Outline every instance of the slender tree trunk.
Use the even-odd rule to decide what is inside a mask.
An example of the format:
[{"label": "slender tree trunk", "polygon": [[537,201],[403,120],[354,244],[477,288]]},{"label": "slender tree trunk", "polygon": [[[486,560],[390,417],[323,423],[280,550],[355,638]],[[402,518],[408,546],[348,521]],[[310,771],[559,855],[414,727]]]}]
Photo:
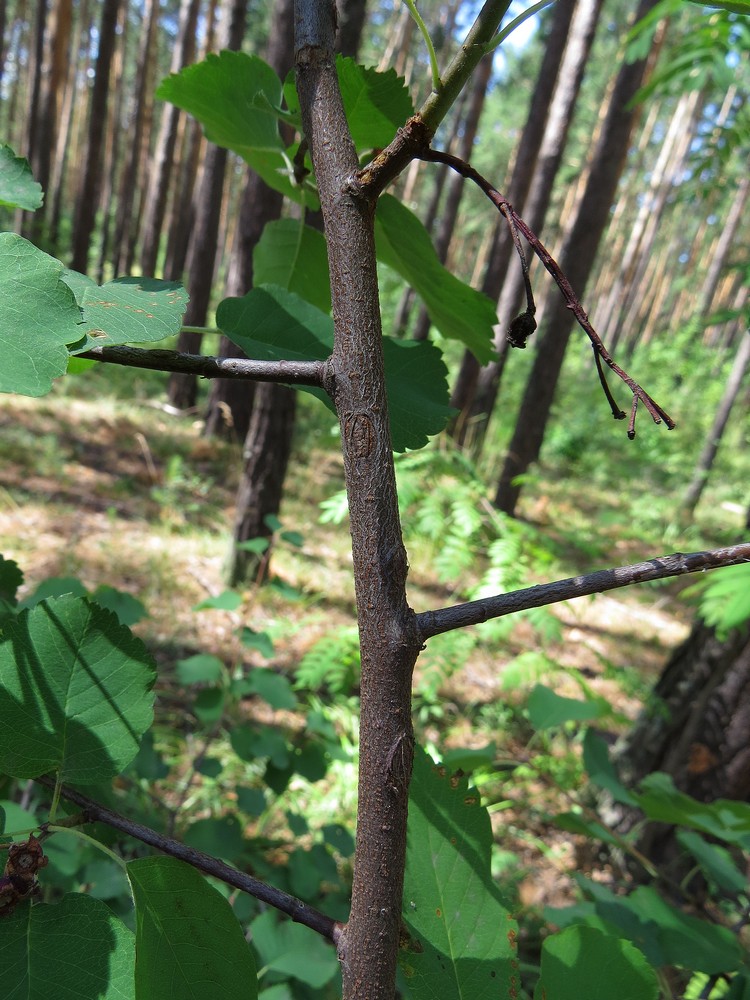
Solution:
[{"label": "slender tree trunk", "polygon": [[[351,518],[354,568],[362,658],[359,789],[356,854],[351,912],[339,943],[344,1000],[393,1000],[400,921],[409,780],[413,754],[410,703],[411,676],[418,649],[414,617],[404,597],[407,564],[401,536],[383,376],[382,343],[374,247],[373,207],[342,203],[342,183],[358,166],[339,94],[333,58],[333,10],[331,2],[299,2],[296,24],[297,72],[304,131],[310,145],[325,221],[334,304],[335,342],[332,358]],[[357,376],[364,370],[374,373],[365,380]]]},{"label": "slender tree trunk", "polygon": [[128,154],[123,167],[118,197],[114,241],[115,254],[114,269],[116,274],[129,273],[132,267],[141,215],[142,202],[138,193],[145,179],[145,166],[147,155],[147,138],[150,130],[153,111],[153,56],[160,5],[154,0],[144,0],[140,42],[136,65],[136,86],[133,111],[129,133]]},{"label": "slender tree trunk", "polygon": [[[194,220],[188,252],[186,281],[190,296],[185,318],[185,326],[205,326],[213,286],[218,248],[217,242],[220,225],[228,153],[226,149],[210,144],[204,157],[202,177],[193,204]],[[232,50],[239,50],[244,36],[247,0],[226,0],[222,8],[223,30],[222,46]],[[169,402],[178,409],[189,409],[197,404],[197,383],[195,377],[173,373],[169,380],[168,392]],[[182,331],[178,340],[177,349],[189,353],[199,353],[202,337],[200,333]]]},{"label": "slender tree trunk", "polygon": [[[574,109],[589,56],[601,10],[602,0],[578,0],[570,27],[569,35],[549,109],[544,135],[537,157],[531,185],[524,202],[523,218],[535,233],[542,232],[554,185],[566,144]],[[521,268],[516,260],[506,274],[498,304],[498,315],[502,323],[503,335],[497,336],[495,346],[499,359],[489,364],[479,373],[475,397],[468,412],[472,430],[472,442],[475,449],[481,447],[495,402],[508,351],[507,339],[504,332],[519,311],[524,286]]]},{"label": "slender tree trunk", "polygon": [[[48,6],[48,0],[38,0],[36,11],[33,48],[29,49],[28,78],[28,99],[26,113],[26,126],[23,145],[26,158],[33,163],[36,154],[37,136],[39,124],[42,83],[42,69],[44,57],[45,34]],[[26,236],[33,234],[34,218],[19,212],[17,216],[16,228]]]},{"label": "slender tree trunk", "polygon": [[33,157],[30,162],[35,178],[41,185],[46,196],[44,210],[35,213],[30,232],[33,240],[38,244],[48,245],[46,233],[53,193],[50,189],[52,161],[57,141],[61,101],[66,68],[70,60],[70,40],[73,11],[72,0],[56,0],[50,10],[46,30],[48,38],[45,48]]},{"label": "slender tree trunk", "polygon": [[100,284],[104,281],[104,272],[109,261],[115,202],[114,194],[117,188],[120,158],[119,154],[123,131],[120,125],[123,113],[124,80],[128,25],[128,15],[127,6],[123,5],[119,12],[119,28],[120,46],[115,50],[114,67],[113,98],[110,104],[106,147],[102,172],[105,180],[101,198],[102,211],[101,234],[98,261],[96,270],[97,280]]},{"label": "slender tree trunk", "polygon": [[82,58],[83,49],[88,53],[91,28],[91,20],[89,0],[82,0],[78,13],[71,49],[71,57],[62,102],[53,169],[49,189],[44,200],[47,204],[49,241],[54,253],[58,253],[60,222],[64,205],[69,197],[69,190],[71,186],[67,181],[67,167],[71,159],[71,149],[75,124],[83,111],[76,100],[78,89],[76,85],[77,75],[82,72],[85,74],[88,68],[88,55]]},{"label": "slender tree trunk", "polygon": [[[629,64],[623,64],[617,77],[607,113],[588,174],[586,185],[574,223],[565,240],[559,263],[579,299],[583,293],[602,237],[607,224],[618,181],[623,169],[631,133],[638,110],[630,103],[644,81],[648,60],[642,59]],[[497,488],[495,503],[504,512],[513,515],[521,489],[518,479],[538,457],[574,319],[563,298],[556,294],[547,311],[544,335],[540,342],[518,415],[515,429]],[[643,18],[656,4],[657,0],[640,0],[635,19]]]},{"label": "slender tree trunk", "polygon": [[[529,188],[546,125],[548,113],[564,52],[577,0],[558,0],[553,9],[552,20],[543,58],[531,100],[526,122],[517,150],[507,194],[508,199],[521,214]],[[461,412],[452,426],[451,432],[459,444],[465,443],[470,432],[470,407],[474,398],[480,366],[473,354],[465,351],[450,403]],[[506,225],[497,225],[482,290],[494,300],[498,297],[510,263],[513,247]],[[498,342],[505,344],[505,330],[498,332]]]},{"label": "slender tree trunk", "polygon": [[705,318],[710,311],[729,252],[734,245],[750,192],[750,174],[746,171],[741,177],[727,217],[722,227],[718,244],[711,257],[708,271],[701,289],[698,310],[699,314]]},{"label": "slender tree trunk", "polygon": [[[142,239],[140,255],[141,268],[145,274],[153,276],[156,272],[169,188],[174,162],[174,155],[179,119],[183,112],[174,105],[167,103],[163,109],[158,140],[153,160],[142,228]],[[195,39],[200,0],[182,0],[177,41],[173,53],[171,72],[177,72],[192,61],[195,53]]]},{"label": "slender tree trunk", "polygon": [[88,134],[88,146],[85,164],[77,197],[74,222],[72,259],[71,266],[74,270],[86,272],[88,265],[88,255],[99,203],[102,148],[106,126],[106,113],[111,65],[116,42],[116,27],[120,0],[103,0],[95,74],[91,101]]},{"label": "slender tree trunk", "polygon": [[727,383],[705,443],[683,502],[684,509],[692,512],[698,503],[706,485],[733,408],[750,364],[750,330],[747,330],[741,339]]}]

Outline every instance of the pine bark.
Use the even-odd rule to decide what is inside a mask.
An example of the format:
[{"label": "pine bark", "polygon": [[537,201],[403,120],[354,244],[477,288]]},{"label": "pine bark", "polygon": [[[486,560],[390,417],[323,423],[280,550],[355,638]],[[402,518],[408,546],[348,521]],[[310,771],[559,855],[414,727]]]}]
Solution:
[{"label": "pine bark", "polygon": [[[559,0],[554,6],[550,30],[524,128],[517,149],[511,178],[506,195],[518,212],[522,214],[545,129],[549,110],[577,0]],[[465,444],[471,431],[470,410],[476,391],[480,365],[472,353],[465,351],[450,403],[461,412],[450,430],[458,444]],[[498,298],[510,264],[514,248],[505,223],[497,225],[481,290],[494,299]],[[498,344],[505,342],[505,331],[498,331]]]},{"label": "pine bark", "polygon": [[[142,227],[140,262],[143,274],[155,276],[171,178],[174,165],[174,155],[181,110],[172,104],[166,104],[163,108],[159,134],[150,172],[150,179]],[[173,53],[171,72],[175,73],[193,60],[195,52],[197,19],[200,8],[200,0],[182,0],[177,40]]]},{"label": "pine bark", "polygon": [[[216,262],[219,251],[218,240],[225,186],[225,178],[228,153],[226,149],[210,144],[204,156],[202,176],[193,203],[194,224],[191,232],[188,250],[186,282],[190,297],[184,321],[186,326],[203,326],[206,322],[213,287]],[[222,8],[222,47],[238,51],[244,38],[247,0],[226,0]],[[170,404],[181,410],[191,409],[197,403],[197,381],[195,376],[173,374],[169,378],[168,395]],[[177,350],[189,353],[199,353],[202,337],[200,333],[182,331],[178,339]]]},{"label": "pine bark", "polygon": [[746,373],[750,367],[750,330],[746,330],[739,344],[737,353],[711,427],[708,434],[683,502],[683,509],[692,512],[698,504],[707,483],[734,406],[744,381]]},{"label": "pine bark", "polygon": [[[570,31],[548,113],[544,134],[536,160],[532,181],[524,202],[523,218],[534,232],[541,234],[552,195],[554,184],[564,152],[575,106],[599,19],[603,0],[578,0],[570,26]],[[513,261],[506,274],[498,302],[498,315],[502,325],[495,343],[498,360],[487,365],[479,374],[476,393],[468,414],[472,430],[472,442],[475,449],[480,447],[496,400],[508,350],[505,330],[520,310],[524,285],[521,269],[517,261]]]},{"label": "pine bark", "polygon": [[116,29],[120,0],[104,0],[99,31],[99,42],[94,81],[91,99],[86,160],[77,196],[74,223],[71,268],[83,272],[87,272],[89,251],[95,224],[101,186],[101,158],[107,117],[106,113],[109,90],[110,72],[117,38]]},{"label": "pine bark", "polygon": [[[697,620],[687,639],[670,657],[655,687],[649,708],[643,711],[617,755],[618,770],[627,786],[634,787],[647,775],[655,771],[665,772],[672,777],[677,788],[700,801],[711,802],[721,798],[739,801],[750,801],[750,622],[736,629],[721,639],[714,629]],[[673,826],[649,822],[638,839],[637,846],[673,882],[681,882],[686,874],[684,852],[675,841]],[[621,809],[617,830],[625,832],[641,817]]]},{"label": "pine bark", "polygon": [[[637,111],[631,102],[645,77],[649,60],[642,59],[622,65],[614,85],[609,105],[574,222],[565,240],[559,262],[579,300],[585,290],[602,236],[607,225],[618,181],[622,172]],[[540,341],[518,415],[515,428],[497,488],[494,504],[501,510],[513,516],[521,489],[517,479],[538,458],[573,322],[573,317],[563,297],[556,294],[547,309],[544,334]],[[640,0],[635,19],[643,18],[656,4],[656,0]]]}]

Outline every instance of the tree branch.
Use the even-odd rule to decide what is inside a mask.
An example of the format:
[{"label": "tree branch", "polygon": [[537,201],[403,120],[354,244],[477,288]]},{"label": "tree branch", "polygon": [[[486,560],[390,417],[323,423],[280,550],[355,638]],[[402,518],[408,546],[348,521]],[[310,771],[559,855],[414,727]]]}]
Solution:
[{"label": "tree branch", "polygon": [[[188,864],[276,908],[289,916],[294,920],[311,928],[335,944],[340,936],[341,924],[298,899],[226,864],[215,858],[131,820],[103,806],[76,790],[63,786],[61,796],[83,809],[87,822],[101,822]],[[49,789],[55,789],[55,780],[44,775],[35,780]]]},{"label": "tree branch", "polygon": [[[642,401],[655,423],[664,422],[671,431],[675,426],[675,422],[657,402],[626,372],[616,364],[591,324],[587,315],[561,268],[536,235],[515,211],[509,201],[467,162],[451,154],[429,148],[422,148],[417,155],[426,161],[444,163],[466,178],[477,184],[507,221],[518,250],[517,230],[522,234],[558,286],[569,308],[591,341],[601,383],[615,419],[623,419],[625,414],[614,401],[601,368],[600,359],[627,385],[633,395],[633,401],[627,437],[635,438],[635,417],[638,400]],[[512,346],[525,348],[525,338],[534,330],[536,325],[533,319],[533,302],[530,301],[528,311],[511,322],[508,338]],[[521,253],[521,261],[528,291],[524,257]]]},{"label": "tree branch", "polygon": [[548,583],[458,605],[417,614],[417,624],[423,641],[433,636],[521,611],[597,593],[601,593],[635,584],[743,563],[750,562],[750,541],[723,548],[687,554],[679,553],[658,557],[642,562]]},{"label": "tree branch", "polygon": [[324,361],[271,361],[210,357],[158,349],[151,350],[125,346],[103,346],[94,348],[74,356],[92,360],[131,367],[196,375],[207,378],[239,379],[287,384],[295,384],[323,387]]}]

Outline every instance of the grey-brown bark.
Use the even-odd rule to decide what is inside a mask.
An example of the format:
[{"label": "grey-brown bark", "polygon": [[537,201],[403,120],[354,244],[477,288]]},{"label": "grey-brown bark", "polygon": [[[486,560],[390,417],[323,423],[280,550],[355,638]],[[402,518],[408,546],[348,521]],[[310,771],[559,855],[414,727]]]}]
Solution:
[{"label": "grey-brown bark", "polygon": [[[154,275],[156,271],[163,225],[166,211],[168,192],[174,164],[174,153],[181,110],[171,103],[163,107],[159,134],[151,168],[142,227],[140,262],[144,275]],[[177,72],[193,60],[195,52],[195,39],[200,0],[183,0],[181,6],[178,33],[171,64],[171,72]]]},{"label": "grey-brown bark", "polygon": [[[270,188],[255,172],[248,171],[246,184],[242,196],[238,229],[227,282],[227,295],[240,297],[249,291],[253,283],[253,251],[267,223],[279,217],[283,202],[282,194]],[[219,379],[212,387],[207,407],[205,434],[232,437],[239,441],[245,441],[250,425],[253,399],[250,387]],[[265,59],[283,81],[293,64],[293,0],[275,0],[273,18]],[[244,357],[243,351],[226,338],[222,337],[219,350],[220,357]]]},{"label": "grey-brown bark", "polygon": [[142,206],[137,179],[142,182],[146,157],[147,138],[150,127],[153,108],[153,82],[151,70],[158,18],[159,6],[156,0],[144,0],[143,15],[136,66],[136,80],[127,156],[123,168],[118,194],[115,232],[113,240],[115,252],[114,269],[116,274],[129,273],[133,262]]},{"label": "grey-brown bark", "polygon": [[[639,717],[617,755],[619,772],[627,785],[634,786],[649,773],[662,770],[672,777],[677,788],[701,801],[710,802],[720,798],[750,802],[750,622],[734,630],[725,638],[719,638],[714,629],[697,620],[686,640],[670,657],[655,687],[649,707]],[[684,854],[674,840],[674,827],[651,822],[642,831],[636,846],[659,868],[660,872],[679,882],[686,874]],[[618,828],[625,831],[641,817],[624,810]]]},{"label": "grey-brown bark", "polygon": [[[648,60],[642,59],[621,67],[613,88],[608,109],[588,173],[585,189],[574,222],[565,239],[559,262],[579,300],[585,289],[602,235],[606,227],[617,184],[623,168],[631,132],[637,113],[631,101],[644,80]],[[538,457],[573,323],[573,317],[564,299],[554,294],[545,314],[545,329],[536,354],[496,492],[495,503],[504,512],[513,515],[521,488],[515,477],[521,476]],[[635,18],[643,18],[655,5],[657,0],[641,0]]]},{"label": "grey-brown bark", "polygon": [[[525,125],[517,148],[513,170],[507,193],[508,199],[521,214],[532,178],[538,153],[543,137],[549,109],[565,48],[575,7],[575,0],[558,0],[553,9],[552,19],[543,57],[531,100]],[[480,366],[475,357],[468,350],[464,354],[450,404],[461,411],[451,431],[459,443],[464,443],[469,429],[470,407],[475,395]],[[495,300],[499,295],[513,254],[513,246],[506,224],[500,223],[496,229],[481,290]],[[500,341],[504,342],[504,329]]]},{"label": "grey-brown bark", "polygon": [[[202,176],[193,204],[194,221],[188,250],[186,283],[190,297],[184,320],[186,326],[205,326],[212,291],[215,266],[219,249],[217,244],[225,182],[225,176],[228,153],[226,149],[210,144],[205,153]],[[247,0],[226,0],[222,9],[223,26],[222,35],[222,46],[232,50],[240,49],[245,31],[245,17]],[[197,399],[197,383],[194,376],[173,374],[168,383],[168,401],[180,410],[195,407]],[[177,349],[182,352],[195,353],[199,351],[202,338],[200,333],[182,331],[178,339]]]},{"label": "grey-brown bark", "polygon": [[342,193],[344,183],[359,167],[342,106],[333,58],[333,4],[329,2],[299,4],[296,27],[297,77],[305,131],[317,177],[329,251],[335,334],[329,384],[340,420],[353,545],[354,570],[362,659],[359,790],[356,854],[351,914],[339,944],[345,1000],[393,998],[400,918],[409,780],[413,753],[410,708],[411,675],[419,648],[414,619],[405,597],[407,563],[400,530],[383,370],[382,343],[374,243],[374,205]]},{"label": "grey-brown bark", "polygon": [[88,265],[88,257],[99,201],[102,151],[106,124],[106,112],[109,90],[110,72],[117,38],[116,29],[120,0],[104,0],[99,31],[99,40],[89,116],[86,162],[81,176],[75,208],[71,268],[85,273]]}]

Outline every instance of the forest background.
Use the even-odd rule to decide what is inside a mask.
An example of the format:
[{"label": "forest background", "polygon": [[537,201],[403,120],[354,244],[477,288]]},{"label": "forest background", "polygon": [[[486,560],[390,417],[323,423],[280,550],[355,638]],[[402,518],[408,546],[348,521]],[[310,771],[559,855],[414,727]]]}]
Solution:
[{"label": "forest background", "polygon": [[[520,42],[487,60],[439,133],[439,145],[463,157],[501,189],[560,261],[583,266],[574,283],[596,328],[678,421],[675,433],[643,424],[633,441],[608,418],[589,353],[568,342],[544,273],[533,273],[540,328],[562,348],[553,369],[540,367],[554,352],[506,350],[504,335],[522,292],[506,236],[480,194],[442,166],[414,161],[395,191],[424,222],[449,270],[498,301],[498,360],[481,370],[445,322],[430,323],[400,268],[383,266],[381,290],[386,329],[401,336],[436,339],[445,350],[457,413],[447,433],[398,463],[415,605],[469,598],[670,549],[695,550],[736,542],[747,516],[748,32],[743,16],[676,3],[649,4],[646,25],[630,36],[624,5],[558,1]],[[161,782],[170,827],[188,841],[227,857],[240,825],[217,805],[234,785],[239,758],[258,768],[256,785],[242,795],[243,833],[253,836],[253,871],[286,878],[293,891],[345,898],[354,790],[358,665],[342,493],[334,421],[314,400],[277,386],[237,392],[233,383],[80,364],[78,377],[62,381],[44,402],[3,398],[2,547],[27,573],[29,606],[47,595],[115,587],[139,600],[140,629],[160,661],[160,722],[136,780]],[[1,134],[15,151],[27,157],[46,195],[42,209],[6,219],[38,245],[101,282],[127,272],[184,280],[191,297],[183,333],[162,345],[225,355],[234,351],[212,326],[217,300],[265,281],[299,283],[325,304],[326,277],[301,235],[298,210],[261,185],[240,158],[207,143],[197,122],[158,97],[158,82],[202,55],[226,46],[260,54],[284,77],[293,62],[289,4],[215,4],[25,3],[3,5]],[[699,602],[736,665],[747,654],[740,600],[748,579],[739,574],[718,598],[671,582],[650,593],[587,600],[433,640],[419,666],[415,703],[422,742],[474,775],[497,823],[495,870],[515,904],[533,908],[529,953],[544,924],[538,908],[572,899],[571,871],[598,864],[576,838],[553,827],[550,817],[581,781],[582,718],[543,720],[539,682],[584,701],[586,717],[609,742],[629,731],[674,646],[683,638],[706,642]],[[426,47],[406,8],[350,3],[341,11],[341,49],[368,65],[396,68],[419,106],[431,87]],[[623,108],[628,125],[603,151],[617,173],[593,251],[588,163],[600,144],[622,69],[640,61],[644,72]],[[713,787],[732,770],[726,758],[698,772],[674,734],[640,772],[661,767]],[[447,56],[474,13],[471,3],[423,9],[436,49]],[[251,717],[258,729],[248,746],[228,740],[231,723]],[[746,776],[717,788],[727,798],[747,798]],[[257,249],[265,226],[276,218],[278,244]],[[249,665],[256,669],[247,691],[231,686]],[[283,483],[291,449],[294,474]]]}]

